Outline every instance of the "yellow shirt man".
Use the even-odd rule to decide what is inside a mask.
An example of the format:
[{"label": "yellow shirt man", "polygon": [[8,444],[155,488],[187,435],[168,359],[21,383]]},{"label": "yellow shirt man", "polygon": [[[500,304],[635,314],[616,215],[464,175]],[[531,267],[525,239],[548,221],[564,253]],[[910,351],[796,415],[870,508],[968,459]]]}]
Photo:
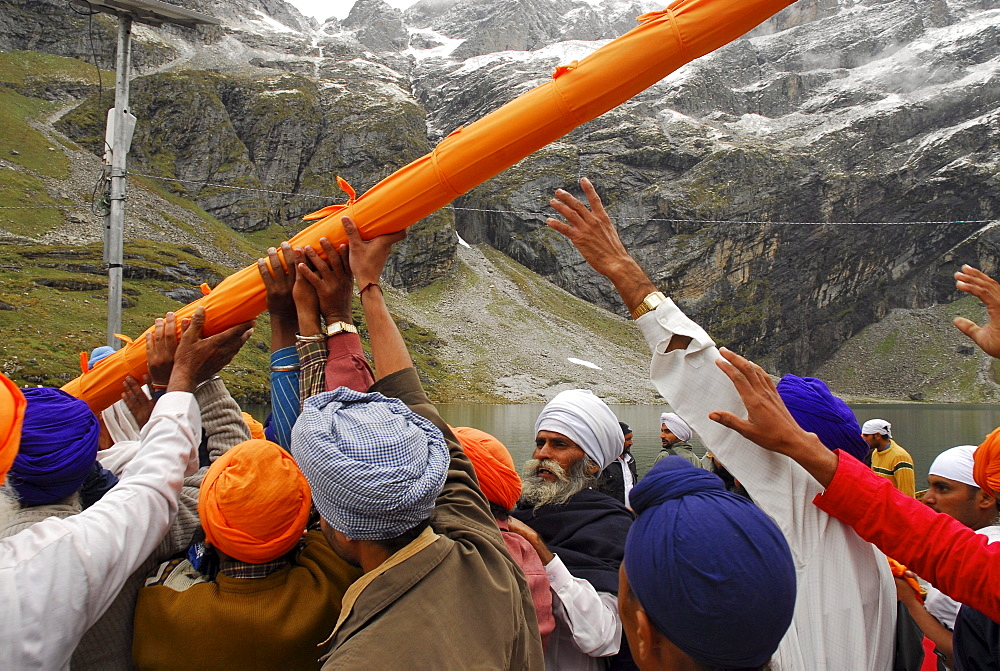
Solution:
[{"label": "yellow shirt man", "polygon": [[862,430],[862,437],[873,449],[871,457],[871,467],[874,472],[892,481],[895,488],[909,496],[915,496],[915,478],[913,460],[909,453],[891,438],[891,423],[881,419],[873,419],[864,423]]}]

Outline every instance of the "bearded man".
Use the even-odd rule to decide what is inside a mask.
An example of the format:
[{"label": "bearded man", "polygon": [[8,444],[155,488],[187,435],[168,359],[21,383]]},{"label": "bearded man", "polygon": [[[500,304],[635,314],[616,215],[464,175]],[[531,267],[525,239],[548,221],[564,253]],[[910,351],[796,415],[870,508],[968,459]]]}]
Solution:
[{"label": "bearded man", "polygon": [[625,437],[612,409],[589,390],[567,390],[557,395],[545,407],[535,422],[536,446],[532,459],[525,464],[522,475],[522,495],[516,510],[511,513],[510,530],[523,535],[537,552],[547,574],[552,592],[556,625],[544,653],[547,669],[604,669],[607,659],[625,648],[618,611],[618,571],[623,558],[625,542],[633,516],[621,502],[591,488],[600,473],[620,455]]}]

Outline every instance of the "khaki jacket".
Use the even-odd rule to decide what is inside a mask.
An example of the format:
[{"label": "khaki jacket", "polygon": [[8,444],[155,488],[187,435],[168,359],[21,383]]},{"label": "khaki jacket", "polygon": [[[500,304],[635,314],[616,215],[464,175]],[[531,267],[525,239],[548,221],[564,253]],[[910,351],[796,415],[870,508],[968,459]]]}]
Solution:
[{"label": "khaki jacket", "polygon": [[425,394],[412,367],[380,379],[370,390],[399,399],[442,429],[449,446],[451,458],[447,478],[430,519],[430,530],[388,559],[383,565],[365,577],[345,596],[341,621],[331,637],[330,653],[324,658],[324,669],[544,669],[543,655],[532,598],[522,571],[510,557],[475,476],[473,466]]}]

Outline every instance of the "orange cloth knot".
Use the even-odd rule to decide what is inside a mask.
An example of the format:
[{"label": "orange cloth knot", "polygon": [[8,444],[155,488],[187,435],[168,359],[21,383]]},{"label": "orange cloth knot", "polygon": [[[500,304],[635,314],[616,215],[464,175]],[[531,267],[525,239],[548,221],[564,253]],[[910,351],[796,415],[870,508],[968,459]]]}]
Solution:
[{"label": "orange cloth knot", "polygon": [[265,440],[264,426],[247,412],[242,412],[242,416],[250,431],[251,437],[255,439]]},{"label": "orange cloth knot", "polygon": [[8,471],[18,453],[25,410],[27,404],[24,395],[18,387],[0,372],[0,484],[4,483]]},{"label": "orange cloth knot", "polygon": [[976,483],[985,493],[996,498],[1000,492],[1000,427],[989,434],[984,441],[974,452],[974,463],[973,476]]},{"label": "orange cloth knot", "polygon": [[507,448],[495,437],[480,430],[468,427],[456,427],[453,431],[473,465],[483,493],[487,500],[509,510],[514,508],[521,494],[521,481],[515,469],[513,460]]},{"label": "orange cloth knot", "polygon": [[354,188],[344,179],[339,176],[336,177],[338,187],[348,195],[349,199],[349,204],[355,202],[356,198],[356,192]]},{"label": "orange cloth knot", "polygon": [[199,288],[200,288],[201,292],[204,296],[208,296],[211,292],[212,290],[207,283],[202,283]]},{"label": "orange cloth knot", "polygon": [[568,72],[574,70],[578,67],[579,63],[578,61],[574,61],[569,64],[562,66],[557,66],[553,74],[553,79],[556,79]]},{"label": "orange cloth knot", "polygon": [[198,512],[209,543],[225,554],[238,560],[251,563],[262,563],[272,561],[291,551],[304,533],[311,507],[311,489],[291,455],[274,443],[264,440],[250,440],[239,444],[217,459],[208,470],[201,485]]},{"label": "orange cloth knot", "polygon": [[894,577],[901,578],[910,586],[917,595],[922,603],[926,595],[926,591],[914,577],[905,575],[907,568],[892,558],[887,557],[891,571]]}]

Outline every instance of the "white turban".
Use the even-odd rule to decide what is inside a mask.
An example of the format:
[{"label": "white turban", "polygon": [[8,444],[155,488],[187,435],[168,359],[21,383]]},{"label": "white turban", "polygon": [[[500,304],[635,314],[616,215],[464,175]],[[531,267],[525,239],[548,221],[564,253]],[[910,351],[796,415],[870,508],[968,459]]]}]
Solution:
[{"label": "white turban", "polygon": [[534,429],[536,436],[539,431],[552,431],[565,436],[578,445],[599,467],[601,472],[622,453],[624,446],[624,434],[616,416],[607,404],[589,390],[576,389],[559,392],[543,409],[536,420]]},{"label": "white turban", "polygon": [[929,469],[929,474],[939,477],[963,483],[973,487],[978,487],[973,477],[974,455],[977,446],[971,445],[961,445],[944,451],[936,457]]},{"label": "white turban", "polygon": [[885,420],[881,419],[872,419],[867,421],[863,424],[861,433],[866,435],[879,434],[891,438],[891,424]]},{"label": "white turban", "polygon": [[680,442],[686,442],[692,438],[692,430],[686,422],[676,414],[671,412],[665,412],[661,414],[661,425],[665,425],[669,431],[675,435]]}]

